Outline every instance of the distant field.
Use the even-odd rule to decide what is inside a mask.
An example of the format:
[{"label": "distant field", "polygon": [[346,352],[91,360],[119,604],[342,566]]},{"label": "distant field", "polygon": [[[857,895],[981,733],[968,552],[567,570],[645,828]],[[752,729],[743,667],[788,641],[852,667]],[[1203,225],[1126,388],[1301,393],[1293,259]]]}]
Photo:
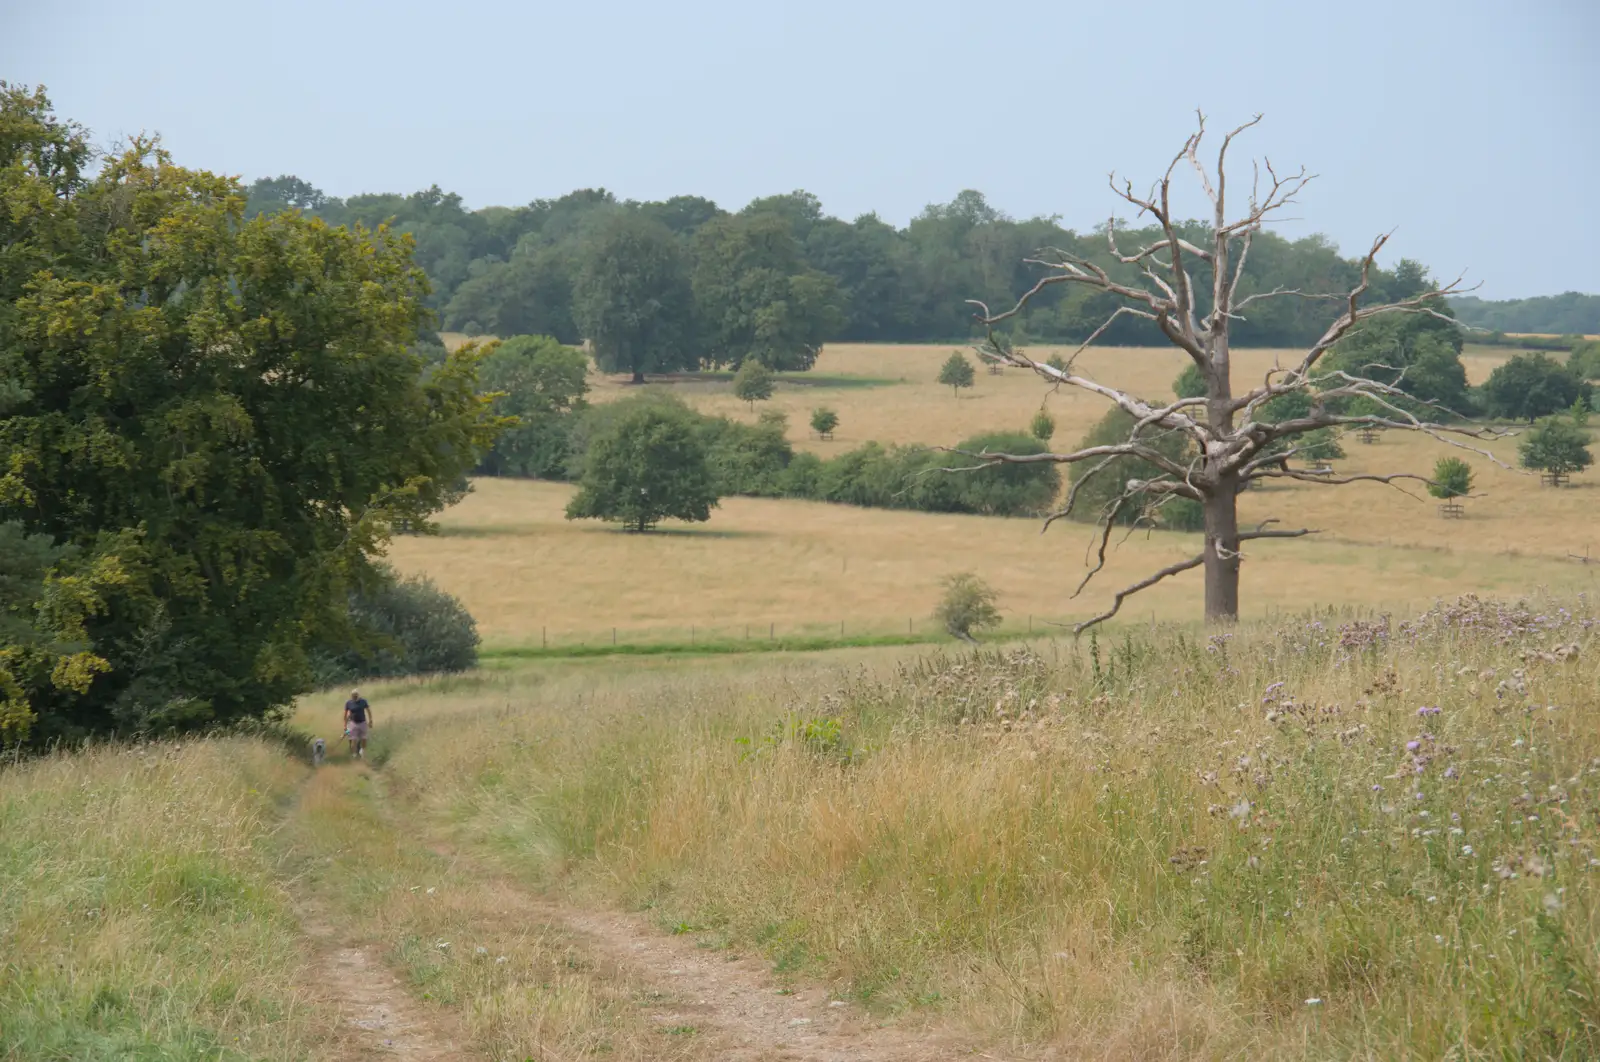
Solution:
[{"label": "distant field", "polygon": [[[1198,548],[1194,535],[1139,534],[1121,546],[1104,573],[1075,601],[1069,597],[1083,571],[1089,527],[1061,523],[1041,538],[1039,522],[862,509],[786,500],[726,499],[707,524],[639,538],[561,516],[571,488],[558,484],[480,480],[475,493],[443,517],[444,537],[399,540],[392,552],[401,569],[428,573],[469,605],[491,646],[584,642],[641,640],[788,635],[862,635],[927,630],[942,576],[972,569],[996,586],[1013,627],[1081,619],[1104,608],[1117,588]],[[1314,605],[1400,607],[1469,591],[1515,593],[1536,585],[1591,586],[1600,567],[1577,564],[1567,554],[1600,553],[1593,515],[1600,500],[1600,477],[1580,477],[1576,486],[1558,491],[1469,453],[1478,481],[1464,520],[1440,520],[1433,500],[1378,485],[1268,487],[1244,496],[1242,517],[1324,529],[1319,538],[1262,545],[1250,551],[1242,591],[1247,614]],[[1087,395],[1052,390],[1022,371],[978,375],[976,387],[956,398],[933,379],[950,346],[840,345],[826,349],[807,384],[782,384],[768,406],[788,411],[794,444],[827,455],[865,442],[951,444],[979,431],[1023,427],[1042,402],[1058,420],[1056,444],[1070,446],[1103,412],[1105,404]],[[1101,380],[1164,395],[1183,362],[1173,351],[1134,348],[1086,352],[1078,363]],[[1340,471],[1428,471],[1447,447],[1423,437],[1392,433],[1370,446],[1348,438]],[[1128,618],[1190,619],[1200,611],[1200,580],[1181,576],[1130,604]],[[703,410],[749,421],[753,416],[722,381],[659,383]],[[804,421],[819,403],[838,410],[842,425],[831,443],[810,438]],[[1237,381],[1252,381],[1290,352],[1236,351]],[[1467,351],[1469,376],[1480,381],[1511,352]],[[608,401],[635,390],[614,378],[595,377],[593,399]],[[1514,465],[1515,442],[1496,443],[1499,459]]]}]

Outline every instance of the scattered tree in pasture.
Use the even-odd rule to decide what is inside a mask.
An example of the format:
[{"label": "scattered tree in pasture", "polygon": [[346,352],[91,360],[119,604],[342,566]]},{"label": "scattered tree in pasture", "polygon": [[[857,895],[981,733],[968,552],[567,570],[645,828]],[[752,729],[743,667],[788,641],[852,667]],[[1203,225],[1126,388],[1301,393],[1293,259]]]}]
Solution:
[{"label": "scattered tree in pasture", "polygon": [[1042,406],[1034,415],[1030,422],[1029,432],[1033,437],[1041,442],[1047,442],[1053,437],[1056,426],[1055,420]]},{"label": "scattered tree in pasture", "polygon": [[1568,366],[1562,364],[1543,352],[1517,354],[1493,371],[1483,387],[1485,409],[1491,416],[1530,422],[1568,409],[1578,400],[1588,401],[1593,389]]},{"label": "scattered tree in pasture", "polygon": [[[989,337],[979,348],[980,356],[1035,371],[1047,384],[1080,388],[1111,403],[1126,416],[1127,433],[1114,441],[1049,456],[1051,460],[1087,467],[1056,516],[1069,513],[1086,488],[1121,459],[1134,458],[1152,466],[1155,474],[1130,478],[1099,515],[1098,551],[1085,583],[1103,567],[1108,537],[1127,511],[1143,511],[1169,497],[1185,499],[1202,509],[1205,535],[1200,554],[1157,571],[1117,592],[1110,608],[1078,625],[1078,631],[1116,615],[1127,597],[1185,570],[1204,568],[1206,618],[1229,623],[1238,617],[1240,567],[1247,542],[1312,534],[1312,529],[1239,528],[1237,496],[1246,485],[1267,478],[1331,485],[1427,478],[1414,473],[1334,475],[1289,465],[1301,439],[1317,431],[1372,427],[1415,430],[1471,450],[1461,437],[1483,437],[1487,429],[1432,420],[1398,384],[1322,364],[1337,345],[1363,323],[1386,314],[1442,315],[1443,297],[1456,291],[1415,277],[1411,293],[1378,305],[1361,305],[1374,283],[1375,259],[1389,237],[1375,239],[1349,289],[1338,294],[1338,315],[1289,367],[1274,367],[1262,382],[1241,394],[1234,393],[1231,354],[1234,328],[1281,299],[1298,300],[1318,292],[1256,286],[1244,271],[1252,243],[1312,178],[1305,170],[1284,174],[1267,165],[1242,214],[1230,219],[1224,175],[1228,148],[1258,117],[1224,136],[1213,170],[1199,156],[1204,119],[1147,195],[1113,177],[1115,195],[1157,224],[1152,240],[1125,251],[1114,219],[1105,226],[1110,260],[1064,251],[1046,253],[1030,262],[1049,271],[1008,310],[997,312],[974,300]],[[1189,358],[1205,383],[1205,395],[1151,401],[1078,373],[1072,356],[1061,369],[1006,349],[995,331],[1048,292],[1061,287],[1084,291],[1113,308],[1080,348],[1080,352],[1126,318],[1154,327]],[[1208,229],[1181,224],[1171,204],[1171,186],[1179,168],[1193,168],[1213,210]],[[1272,421],[1264,408],[1273,401],[1303,392],[1309,400],[1305,414]],[[1038,461],[1037,455],[990,455],[987,462]],[[1166,439],[1182,440],[1176,457]]]},{"label": "scattered tree in pasture", "polygon": [[705,522],[718,501],[703,439],[694,413],[679,404],[660,401],[635,402],[612,418],[604,432],[589,441],[580,489],[566,508],[567,519],[595,518],[623,524],[628,531],[645,532],[665,518]]},{"label": "scattered tree in pasture", "polygon": [[952,387],[954,394],[959,397],[959,389],[972,387],[975,381],[975,371],[973,365],[958,351],[953,351],[950,356],[943,364],[938,376],[938,384]]},{"label": "scattered tree in pasture", "polygon": [[831,439],[839,423],[838,413],[827,407],[818,407],[811,415],[810,425],[813,431],[822,439]]},{"label": "scattered tree in pasture", "polygon": [[[164,731],[205,727],[263,714],[310,688],[309,647],[350,641],[347,594],[375,579],[373,563],[397,525],[423,526],[491,441],[498,425],[476,385],[477,350],[460,350],[426,373],[414,347],[425,324],[427,282],[398,231],[334,227],[295,210],[246,214],[246,198],[235,180],[177,166],[155,140],[136,139],[122,152],[96,161],[81,128],[54,118],[44,93],[0,87],[0,380],[8,381],[0,430],[0,525],[20,526],[23,543],[46,537],[57,550],[36,596],[33,649],[0,648],[0,695],[9,725],[0,740],[72,741],[95,732]],[[50,646],[76,644],[64,657]]]},{"label": "scattered tree in pasture", "polygon": [[644,383],[646,373],[672,371],[692,366],[698,361],[691,352],[693,299],[685,257],[679,240],[661,224],[632,213],[618,212],[604,219],[582,249],[573,298],[576,321],[593,346],[597,365],[605,372],[629,372],[633,383]]},{"label": "scattered tree in pasture", "polygon": [[1569,417],[1551,416],[1544,419],[1519,442],[1519,459],[1522,467],[1544,473],[1551,485],[1559,485],[1565,478],[1590,466],[1593,460],[1588,432]]},{"label": "scattered tree in pasture", "polygon": [[935,617],[950,635],[969,643],[976,643],[975,633],[998,626],[1001,621],[996,592],[973,573],[962,573],[948,577],[943,582],[945,592],[935,612]]},{"label": "scattered tree in pasture", "polygon": [[735,397],[748,403],[752,411],[756,401],[765,401],[771,398],[774,390],[774,375],[766,365],[756,358],[746,358],[740,365],[732,380],[732,389]]},{"label": "scattered tree in pasture", "polygon": [[1198,365],[1190,361],[1174,381],[1173,388],[1176,397],[1180,399],[1205,398],[1207,392],[1207,386],[1205,378]]},{"label": "scattered tree in pasture", "polygon": [[1446,502],[1469,496],[1473,483],[1473,476],[1470,465],[1459,457],[1443,457],[1436,462],[1432,478],[1427,490],[1433,496]]}]

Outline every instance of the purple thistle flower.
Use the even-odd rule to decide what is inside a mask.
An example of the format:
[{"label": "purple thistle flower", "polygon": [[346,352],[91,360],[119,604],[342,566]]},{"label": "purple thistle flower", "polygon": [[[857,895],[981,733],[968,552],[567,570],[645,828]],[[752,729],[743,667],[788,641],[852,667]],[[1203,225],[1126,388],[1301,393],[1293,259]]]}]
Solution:
[{"label": "purple thistle flower", "polygon": [[1416,740],[1412,740],[1407,743],[1406,748],[1408,751],[1415,752],[1420,748],[1420,741]]}]

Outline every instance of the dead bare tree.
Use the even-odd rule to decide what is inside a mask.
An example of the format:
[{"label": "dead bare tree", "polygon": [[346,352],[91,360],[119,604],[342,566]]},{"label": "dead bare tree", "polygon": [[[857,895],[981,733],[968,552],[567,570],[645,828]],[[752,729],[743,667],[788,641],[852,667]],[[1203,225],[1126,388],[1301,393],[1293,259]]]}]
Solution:
[{"label": "dead bare tree", "polygon": [[[1395,429],[1421,432],[1499,462],[1494,455],[1462,440],[1493,437],[1491,429],[1421,418],[1419,405],[1394,384],[1318,367],[1331,348],[1363,321],[1384,313],[1438,314],[1438,299],[1462,290],[1459,279],[1402,301],[1363,307],[1376,257],[1389,238],[1379,235],[1361,263],[1359,283],[1345,293],[1315,293],[1281,288],[1239,296],[1252,239],[1314,178],[1304,170],[1281,177],[1268,161],[1256,167],[1246,211],[1229,221],[1225,166],[1233,139],[1262,120],[1260,115],[1224,136],[1212,172],[1200,158],[1205,116],[1150,193],[1142,196],[1112,174],[1110,185],[1117,196],[1157,222],[1158,238],[1128,254],[1118,247],[1116,218],[1106,226],[1112,259],[1137,270],[1137,280],[1123,281],[1089,258],[1051,248],[1029,262],[1051,270],[1010,309],[999,313],[974,300],[988,337],[977,352],[988,361],[1032,370],[1052,385],[1076,387],[1102,397],[1134,418],[1126,441],[1063,453],[970,455],[980,463],[1094,462],[1046,524],[1072,511],[1080,489],[1119,457],[1137,457],[1159,470],[1155,477],[1129,481],[1120,496],[1100,514],[1095,562],[1076,591],[1080,593],[1102,566],[1116,519],[1131,506],[1147,510],[1175,497],[1191,498],[1203,505],[1205,538],[1200,555],[1166,567],[1119,591],[1109,609],[1077,625],[1079,631],[1115,616],[1126,598],[1182,571],[1204,567],[1206,619],[1228,623],[1238,618],[1241,551],[1246,541],[1314,535],[1314,529],[1239,528],[1237,496],[1252,480],[1285,479],[1321,484],[1429,482],[1427,477],[1410,473],[1342,475],[1290,466],[1298,438],[1323,429]],[[1076,358],[1122,316],[1151,320],[1171,344],[1188,354],[1206,382],[1205,396],[1153,402],[1096,381],[1075,369]],[[1283,297],[1334,299],[1342,310],[1325,331],[1291,366],[1274,365],[1259,385],[1237,396],[1233,389],[1229,330],[1252,303]],[[1118,296],[1123,302],[1062,366],[1037,362],[1011,347],[994,327],[1021,313],[1040,292],[1059,284],[1079,285]],[[1188,163],[1213,207],[1208,247],[1198,246],[1181,235],[1172,213],[1170,194],[1174,173]],[[1308,414],[1274,422],[1261,417],[1268,401],[1301,391],[1311,400]],[[1152,444],[1157,437],[1176,432],[1190,440],[1192,457],[1175,459]],[[1209,295],[1196,287],[1191,270],[1195,262],[1207,263],[1213,275]]]}]

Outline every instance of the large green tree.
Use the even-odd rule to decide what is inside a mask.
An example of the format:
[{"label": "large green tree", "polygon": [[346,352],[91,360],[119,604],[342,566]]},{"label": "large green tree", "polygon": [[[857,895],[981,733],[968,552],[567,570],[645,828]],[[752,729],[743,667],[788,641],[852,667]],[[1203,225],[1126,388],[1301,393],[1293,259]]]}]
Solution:
[{"label": "large green tree", "polygon": [[481,390],[494,396],[494,412],[516,420],[501,433],[481,463],[479,470],[487,474],[563,479],[569,456],[569,431],[573,413],[586,408],[588,357],[580,350],[563,345],[551,337],[524,335],[510,338],[495,345],[482,361],[479,374]]},{"label": "large green tree", "polygon": [[672,371],[692,366],[697,361],[692,348],[693,299],[687,264],[681,244],[663,224],[633,213],[619,212],[605,217],[582,247],[574,293],[574,311],[579,325],[594,347],[595,361],[603,371],[629,373],[634,383],[643,383],[647,373]]},{"label": "large green tree", "polygon": [[1492,416],[1530,421],[1568,409],[1578,400],[1588,401],[1593,389],[1571,369],[1542,352],[1515,355],[1493,371],[1483,387],[1485,408]]},{"label": "large green tree", "polygon": [[749,356],[776,370],[803,370],[811,368],[823,345],[843,324],[842,304],[835,279],[806,266],[785,217],[768,209],[749,214],[716,218],[697,229],[693,244],[693,286],[704,360],[710,364],[739,366]]},{"label": "large green tree", "polygon": [[714,480],[707,461],[707,449],[696,413],[677,403],[646,399],[635,402],[612,418],[605,431],[589,442],[579,491],[565,510],[568,519],[594,518],[622,523],[627,530],[643,533],[667,517],[688,521],[706,521],[718,500]]},{"label": "large green tree", "polygon": [[[1452,321],[1429,313],[1378,317],[1364,322],[1339,342],[1323,366],[1324,375],[1346,373],[1390,385],[1420,401],[1432,404],[1447,413],[1466,414],[1470,403],[1466,373],[1460,355],[1463,343],[1461,331]],[[1406,298],[1412,296],[1411,270],[1404,272],[1397,283]],[[1436,300],[1428,307],[1439,314],[1447,312],[1443,299]],[[1342,382],[1336,377],[1327,381],[1330,387]],[[1424,274],[1422,284],[1429,284]]]},{"label": "large green tree", "polygon": [[493,435],[494,421],[475,389],[475,353],[455,354],[427,375],[412,347],[426,319],[426,279],[397,232],[338,228],[291,210],[245,218],[245,198],[234,180],[175,166],[155,142],[138,140],[89,176],[90,151],[82,129],[54,118],[43,92],[0,85],[0,377],[10,381],[0,433],[0,519],[63,550],[47,572],[42,596],[70,594],[77,622],[54,623],[61,635],[84,645],[78,676],[12,684],[9,737],[31,724],[35,740],[89,733],[203,726],[263,713],[308,688],[308,647],[348,637],[347,593],[371,575],[371,562],[398,521],[422,527]]}]

